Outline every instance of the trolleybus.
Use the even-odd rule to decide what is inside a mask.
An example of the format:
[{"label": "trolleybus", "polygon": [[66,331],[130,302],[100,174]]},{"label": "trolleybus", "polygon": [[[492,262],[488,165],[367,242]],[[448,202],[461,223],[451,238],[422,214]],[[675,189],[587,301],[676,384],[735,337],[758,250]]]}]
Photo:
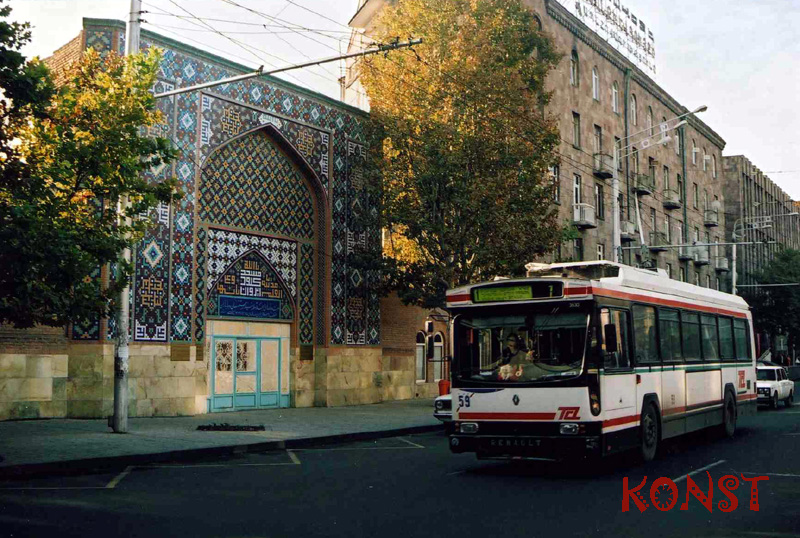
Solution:
[{"label": "trolleybus", "polygon": [[529,264],[527,277],[471,285],[447,291],[447,307],[452,316],[452,381],[453,421],[448,439],[452,453],[475,452],[479,458],[536,458],[559,459],[572,456],[599,456],[636,448],[647,462],[655,457],[661,440],[708,427],[716,427],[733,437],[739,416],[755,413],[757,400],[752,319],[747,303],[740,297],[670,279],[663,270],[640,269],[607,261],[557,264]]}]

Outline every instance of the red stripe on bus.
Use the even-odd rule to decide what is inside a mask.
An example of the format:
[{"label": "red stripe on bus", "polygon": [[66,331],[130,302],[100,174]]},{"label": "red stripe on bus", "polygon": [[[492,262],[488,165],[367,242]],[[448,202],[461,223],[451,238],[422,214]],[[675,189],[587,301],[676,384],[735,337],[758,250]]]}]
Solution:
[{"label": "red stripe on bus", "polygon": [[603,422],[603,428],[609,427],[636,422],[638,422],[640,418],[640,415],[630,415],[628,416],[621,417],[605,420]]},{"label": "red stripe on bus", "polygon": [[462,412],[458,413],[458,420],[477,420],[482,419],[493,420],[491,419],[500,420],[555,420],[556,412],[548,413],[523,413],[503,412],[493,413],[467,412],[465,413]]},{"label": "red stripe on bus", "polygon": [[709,313],[729,315],[739,318],[747,319],[747,315],[745,313],[713,307],[692,304],[681,301],[657,298],[643,295],[625,292],[621,292],[614,290],[594,288],[594,295],[638,301],[666,306],[678,307],[691,309]]},{"label": "red stripe on bus", "polygon": [[564,292],[564,296],[581,295],[588,295],[592,293],[592,286],[587,287],[567,287]]}]

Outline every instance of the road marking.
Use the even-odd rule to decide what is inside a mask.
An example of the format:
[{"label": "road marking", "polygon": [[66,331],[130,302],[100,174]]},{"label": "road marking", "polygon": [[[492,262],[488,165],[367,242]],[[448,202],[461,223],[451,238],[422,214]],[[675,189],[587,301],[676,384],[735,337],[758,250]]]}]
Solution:
[{"label": "road marking", "polygon": [[406,439],[402,437],[397,437],[399,440],[407,443],[412,446],[417,448],[424,449],[425,447],[423,446]]},{"label": "road marking", "polygon": [[444,476],[452,476],[460,474],[465,473],[468,471],[466,470],[462,470],[460,471],[459,471],[448,473]]},{"label": "road marking", "polygon": [[293,449],[294,451],[299,452],[308,452],[331,451],[354,451],[377,450],[415,450],[419,448],[411,446],[404,446],[402,447],[364,447],[342,448],[330,448],[300,449]]},{"label": "road marking", "polygon": [[740,473],[743,474],[749,474],[767,476],[787,477],[796,478],[800,478],[800,474],[777,473],[765,473],[745,472]]},{"label": "road marking", "polygon": [[123,479],[134,469],[134,466],[127,466],[121,473],[116,476],[106,485],[106,489],[114,489],[119,483]]},{"label": "road marking", "polygon": [[677,483],[687,478],[688,477],[707,470],[711,468],[721,464],[727,460],[719,460],[719,461],[698,469],[692,472],[677,478],[673,479],[673,482]]},{"label": "road marking", "polygon": [[286,452],[292,461],[295,465],[300,465],[301,463],[299,459],[295,453],[291,450],[287,450]]}]

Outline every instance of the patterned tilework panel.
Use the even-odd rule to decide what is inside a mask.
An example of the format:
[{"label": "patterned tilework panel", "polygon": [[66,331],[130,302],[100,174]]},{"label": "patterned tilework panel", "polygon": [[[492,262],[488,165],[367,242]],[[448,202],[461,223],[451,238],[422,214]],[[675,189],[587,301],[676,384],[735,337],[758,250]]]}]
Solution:
[{"label": "patterned tilework panel", "polygon": [[204,158],[215,148],[225,143],[233,137],[264,125],[271,125],[280,132],[283,137],[287,139],[314,171],[327,193],[329,181],[330,133],[270,114],[262,110],[236,103],[211,93],[201,95],[201,121],[200,136],[201,152]]},{"label": "patterned tilework panel", "polygon": [[293,299],[281,278],[272,266],[258,250],[250,250],[231,264],[209,290],[208,307],[208,315],[229,318],[273,319],[292,320],[294,316]]},{"label": "patterned tilework panel", "polygon": [[86,48],[92,48],[101,53],[106,53],[112,49],[112,30],[93,30],[95,29],[86,31]]},{"label": "patterned tilework panel", "polygon": [[313,300],[314,258],[314,251],[312,246],[308,244],[302,244],[300,248],[300,292],[299,309],[300,313],[299,334],[299,340],[301,344],[310,344],[314,343],[313,319],[314,317]]},{"label": "patterned tilework panel", "polygon": [[[72,333],[73,340],[98,340],[100,337],[100,315],[80,321],[73,324]],[[94,283],[99,291],[101,273],[101,269],[98,267],[83,280],[88,283]]]},{"label": "patterned tilework panel", "polygon": [[[367,248],[367,232],[365,228],[367,196],[360,165],[365,157],[365,146],[349,140],[346,169],[350,187],[347,192],[346,207],[348,225],[345,232],[345,248],[347,256],[351,256],[358,250]],[[359,345],[366,344],[368,330],[367,325],[367,316],[369,293],[369,283],[367,279],[367,275],[357,268],[350,267],[346,271],[347,278],[346,295],[347,322],[346,341],[347,345]]]},{"label": "patterned tilework panel", "polygon": [[234,262],[245,254],[253,250],[261,254],[265,260],[271,264],[288,288],[293,298],[297,296],[297,262],[298,248],[296,242],[282,239],[258,236],[244,233],[209,228],[208,233],[207,262],[207,271],[206,286],[209,292],[222,275]]},{"label": "patterned tilework panel", "polygon": [[257,132],[235,140],[212,155],[204,169],[199,198],[199,217],[203,221],[262,232],[307,239],[313,238],[314,209],[311,196],[300,172],[283,152],[263,132]]},{"label": "patterned tilework panel", "polygon": [[[168,306],[170,294],[171,226],[171,206],[161,203],[145,217],[150,219],[152,224],[136,248],[135,263],[136,272],[133,281],[132,323],[133,337],[134,341],[149,341],[164,342],[168,341]],[[162,137],[170,139],[173,137],[172,118],[174,112],[175,98],[171,97],[157,100],[157,106],[162,115],[162,123],[149,128],[147,134],[151,137]],[[144,176],[151,183],[163,181],[172,175],[172,167],[163,164],[146,172]],[[184,264],[174,269],[178,284],[185,285],[191,281],[191,265]],[[158,79],[152,91],[159,93],[174,89],[174,83]]]}]

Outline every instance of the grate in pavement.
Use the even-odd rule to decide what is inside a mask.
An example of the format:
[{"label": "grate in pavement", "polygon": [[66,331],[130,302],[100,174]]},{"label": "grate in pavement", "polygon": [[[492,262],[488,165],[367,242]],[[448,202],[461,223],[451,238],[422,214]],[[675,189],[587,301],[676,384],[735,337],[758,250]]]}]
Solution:
[{"label": "grate in pavement", "polygon": [[199,425],[196,430],[203,431],[265,431],[265,427],[262,425],[233,425],[225,423],[219,424]]}]

